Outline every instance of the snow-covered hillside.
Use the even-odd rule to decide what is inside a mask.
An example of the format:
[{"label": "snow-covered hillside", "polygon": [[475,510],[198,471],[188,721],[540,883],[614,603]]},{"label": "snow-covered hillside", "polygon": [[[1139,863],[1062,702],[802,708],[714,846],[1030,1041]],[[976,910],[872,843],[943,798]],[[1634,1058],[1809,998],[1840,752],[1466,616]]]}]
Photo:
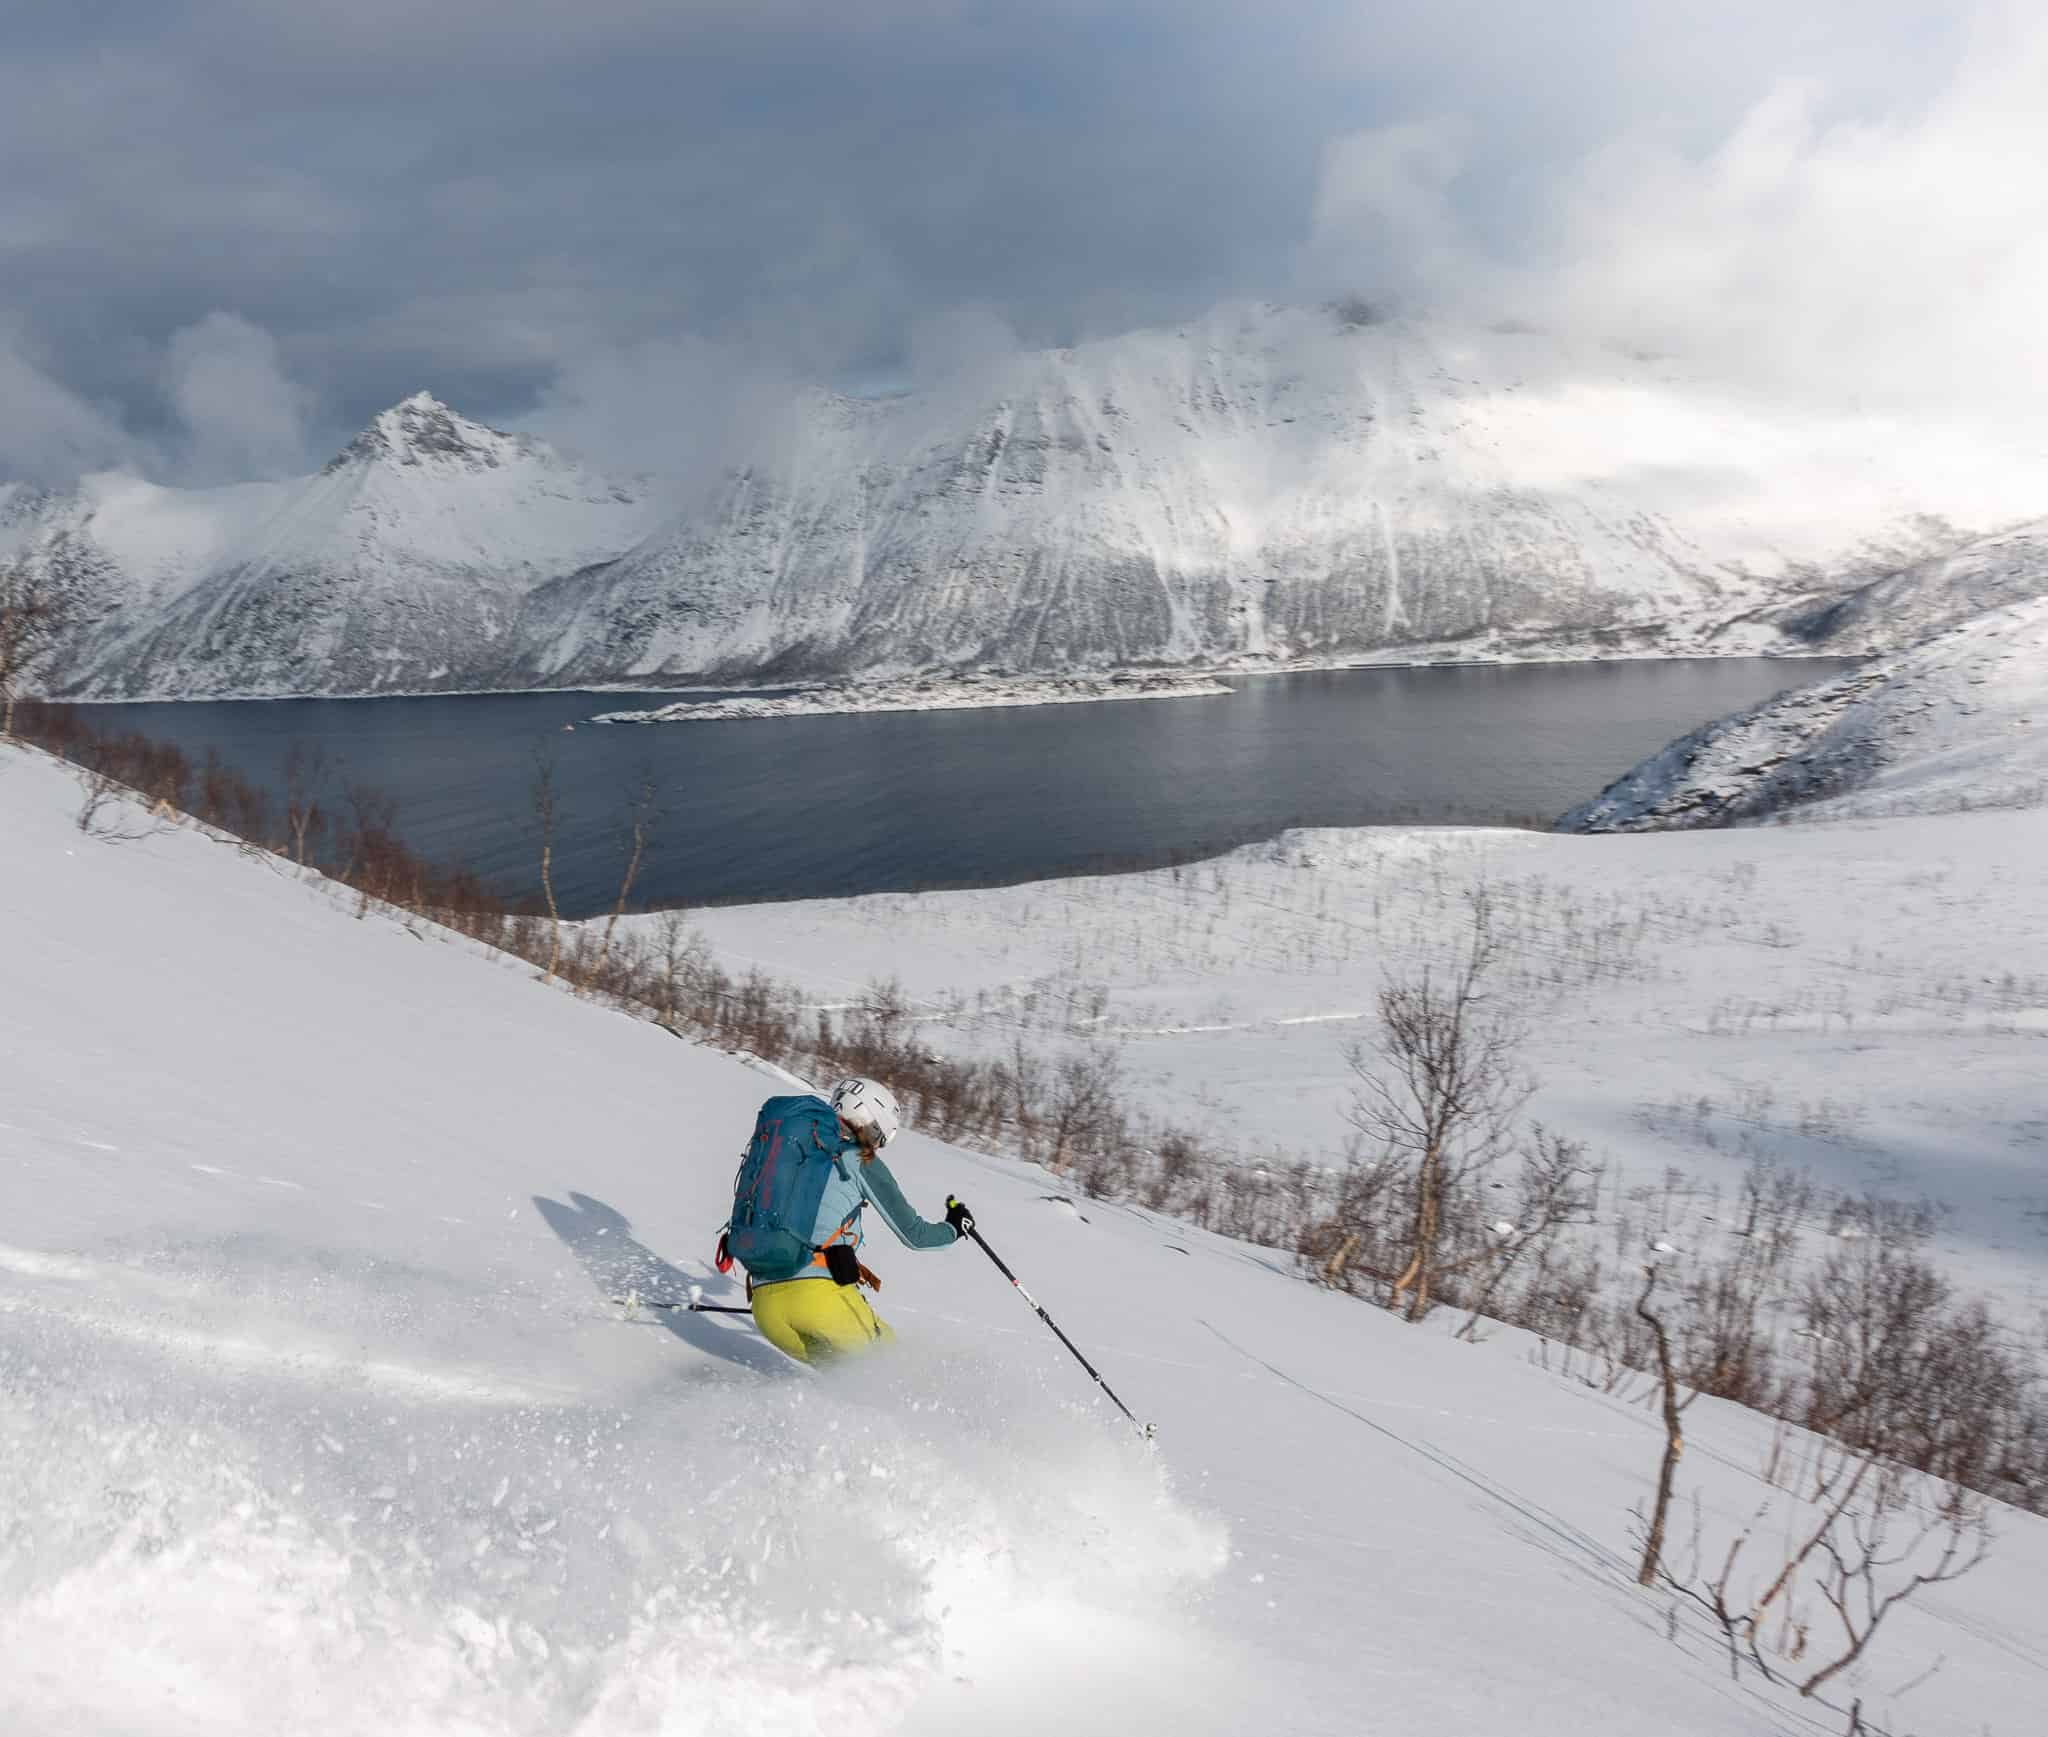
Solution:
[{"label": "snow-covered hillside", "polygon": [[22,552],[64,578],[91,620],[52,673],[55,687],[79,695],[365,692],[702,678],[733,681],[976,670],[1046,673],[1182,664],[1257,668],[1359,659],[1401,648],[1447,657],[1744,653],[1901,645],[1972,598],[2027,595],[2042,575],[2004,542],[1931,566],[1979,530],[2039,509],[2007,498],[2012,467],[1935,430],[1730,401],[1673,360],[1586,349],[1526,330],[1463,331],[1318,307],[1227,306],[1194,323],[994,362],[916,391],[874,400],[805,391],[734,441],[722,482],[681,510],[661,486],[611,482],[532,439],[483,429],[423,394],[383,414],[319,477],[186,494],[106,475],[55,494],[0,489],[0,558]]},{"label": "snow-covered hillside", "polygon": [[1924,642],[1833,679],[1798,689],[1692,732],[1645,761],[1559,822],[1564,831],[1604,832],[1724,825],[1796,811],[1809,818],[2048,805],[2048,598],[1979,615]]},{"label": "snow-covered hillside", "polygon": [[291,492],[290,484],[256,483],[206,490],[165,488],[119,472],[90,474],[70,490],[32,490],[0,484],[0,556],[28,561],[48,575],[91,620],[115,616],[149,621],[200,577],[230,558],[237,539],[281,509]]},{"label": "snow-covered hillside", "polygon": [[0,548],[47,567],[73,599],[85,623],[50,674],[53,690],[85,695],[198,695],[400,691],[488,686],[506,656],[521,602],[535,584],[628,547],[654,515],[642,489],[602,478],[531,438],[484,429],[422,393],[381,414],[316,477],[184,493],[112,475],[88,478],[74,490],[0,503]]},{"label": "snow-covered hillside", "polygon": [[1974,541],[1953,552],[1917,562],[1836,599],[1795,608],[1782,620],[1786,630],[1830,651],[1851,655],[1896,648],[1988,611],[2048,594],[2048,520],[2038,520]]},{"label": "snow-covered hillside", "polygon": [[[412,934],[196,833],[126,814],[116,837],[81,833],[72,779],[34,757],[0,754],[0,960],[0,1553],[0,1728],[81,1733],[422,1733],[1347,1732],[1361,1725],[1535,1734],[1815,1732],[1847,1714],[1731,1680],[1718,1641],[1631,1584],[1628,1511],[1647,1491],[1660,1437],[1644,1409],[1535,1367],[1510,1338],[1467,1347],[1299,1283],[1273,1257],[1135,1210],[1059,1203],[1044,1173],[907,1136],[897,1170],[919,1204],[966,1195],[991,1240],[1161,1434],[1145,1451],[975,1250],[881,1255],[898,1351],[819,1381],[783,1370],[741,1324],[672,1313],[623,1322],[606,1297],[717,1282],[704,1261],[752,1108],[779,1080],[558,992],[431,932]],[[1989,1566],[1896,1614],[1849,1690],[1893,1729],[2022,1732],[2048,1693],[2048,1647],[2033,1594],[2048,1571],[2048,1525],[2007,1514]],[[1756,1507],[1767,1426],[1705,1400],[1688,1411],[1686,1473],[1710,1528],[1742,1525]],[[1706,840],[1551,841],[1580,850],[1670,850]]]}]

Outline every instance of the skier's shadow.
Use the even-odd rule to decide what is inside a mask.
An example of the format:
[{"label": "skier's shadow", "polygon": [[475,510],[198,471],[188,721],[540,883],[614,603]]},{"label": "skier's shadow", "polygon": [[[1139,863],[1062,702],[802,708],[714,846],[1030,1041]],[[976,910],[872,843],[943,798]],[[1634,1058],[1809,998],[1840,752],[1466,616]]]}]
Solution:
[{"label": "skier's shadow", "polygon": [[[575,1256],[596,1287],[609,1299],[636,1294],[643,1300],[686,1302],[693,1285],[703,1282],[707,1289],[730,1290],[730,1281],[715,1277],[699,1282],[631,1237],[631,1222],[605,1202],[571,1191],[566,1205],[539,1195],[531,1198],[540,1215]],[[649,1310],[649,1316],[693,1349],[763,1373],[785,1373],[789,1367],[788,1360],[744,1328],[723,1326],[721,1317],[700,1315],[678,1307]]]}]

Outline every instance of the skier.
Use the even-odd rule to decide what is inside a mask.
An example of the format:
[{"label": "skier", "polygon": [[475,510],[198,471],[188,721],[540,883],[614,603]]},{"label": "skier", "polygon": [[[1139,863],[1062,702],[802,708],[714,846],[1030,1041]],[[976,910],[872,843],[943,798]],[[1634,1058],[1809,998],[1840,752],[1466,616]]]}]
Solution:
[{"label": "skier", "polygon": [[859,1261],[862,1212],[872,1204],[899,1241],[915,1251],[952,1246],[971,1231],[974,1219],[965,1204],[949,1195],[944,1220],[928,1221],[911,1209],[890,1171],[877,1155],[900,1130],[899,1106],[889,1088],[870,1078],[850,1077],[834,1087],[829,1105],[815,1096],[773,1098],[764,1105],[736,1180],[733,1214],[718,1244],[718,1269],[728,1271],[735,1260],[747,1268],[751,1314],[764,1337],[794,1359],[813,1364],[895,1338],[862,1294],[862,1286],[879,1290],[879,1279]]}]

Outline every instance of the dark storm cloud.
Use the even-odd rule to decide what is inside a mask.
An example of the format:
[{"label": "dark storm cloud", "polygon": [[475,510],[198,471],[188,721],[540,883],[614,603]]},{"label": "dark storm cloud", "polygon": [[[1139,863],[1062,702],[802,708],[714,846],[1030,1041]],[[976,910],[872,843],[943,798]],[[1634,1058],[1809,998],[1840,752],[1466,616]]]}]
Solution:
[{"label": "dark storm cloud", "polygon": [[[1510,259],[1539,248],[1546,181],[1614,135],[1647,125],[1680,147],[1713,139],[1784,72],[1824,71],[1844,112],[1875,111],[1939,74],[1956,47],[1938,11],[1836,4],[1643,7],[1628,0],[1531,5],[1187,0],[662,4],[647,0],[358,0],[345,8],[228,0],[12,0],[0,82],[0,379],[40,393],[59,463],[86,447],[204,470],[256,449],[292,455],[302,414],[313,448],[422,383],[486,417],[517,417],[569,366],[707,338],[790,375],[873,380],[915,367],[920,333],[966,309],[1033,344],[1193,311],[1225,294],[1292,294],[1337,270],[1375,287],[1414,287],[1407,238],[1365,210],[1358,233],[1334,252],[1314,230],[1333,143],[1394,125],[1456,123],[1458,150],[1435,191],[1470,246]],[[26,467],[34,439],[15,430],[0,457]]]}]

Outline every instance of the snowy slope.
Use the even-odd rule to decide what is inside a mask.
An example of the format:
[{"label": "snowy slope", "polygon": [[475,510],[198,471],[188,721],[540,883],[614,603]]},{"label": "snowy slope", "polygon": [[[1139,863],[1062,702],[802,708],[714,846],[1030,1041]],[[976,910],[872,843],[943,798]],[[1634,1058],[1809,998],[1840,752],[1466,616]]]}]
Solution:
[{"label": "snowy slope", "polygon": [[[920,1203],[957,1188],[1037,1292],[1162,1434],[1148,1456],[974,1251],[882,1255],[899,1352],[823,1382],[782,1372],[742,1326],[687,1316],[621,1323],[604,1296],[711,1279],[703,1260],[751,1109],[774,1079],[530,983],[524,973],[352,912],[264,864],[185,830],[119,841],[79,833],[71,782],[38,760],[0,757],[0,948],[12,990],[0,1007],[0,1646],[0,1729],[87,1733],[397,1733],[1356,1732],[1362,1711],[1391,1728],[1583,1734],[1694,1733],[1825,1731],[1836,1715],[1731,1683],[1713,1644],[1629,1585],[1626,1514],[1651,1477],[1657,1433],[1642,1410],[1536,1370],[1509,1344],[1455,1346],[1270,1270],[1268,1257],[1139,1213],[1052,1204],[1043,1174],[907,1137],[898,1170]],[[2022,1730],[2048,1690],[2048,1650],[2029,1596],[2048,1569],[2048,1526],[2011,1515],[1991,1565],[1888,1629],[1864,1707],[1925,1729]],[[1756,1420],[1701,1401],[1686,1462],[1717,1525],[1747,1516],[1767,1433]]]},{"label": "snowy slope", "polygon": [[1598,832],[1720,825],[1765,818],[1792,810],[1811,818],[2048,804],[2048,598],[1985,613],[1915,646],[1831,680],[1800,688],[1682,737],[1561,820],[1563,830]]},{"label": "snowy slope", "polygon": [[486,685],[493,679],[522,597],[539,582],[619,552],[649,523],[642,491],[598,476],[533,439],[485,429],[422,393],[381,414],[316,477],[185,493],[115,476],[90,477],[72,492],[23,502],[0,535],[58,575],[91,623],[53,670],[53,688],[83,695],[343,693]]},{"label": "snowy slope", "polygon": [[1714,629],[1791,591],[1794,562],[1843,559],[1938,487],[1869,462],[1876,430],[1780,426],[1714,402],[1668,364],[1580,357],[1564,385],[1555,341],[1523,333],[1452,334],[1402,322],[1353,326],[1326,308],[1221,308],[1203,322],[1014,359],[985,380],[875,403],[819,397],[782,454],[745,472],[712,516],[693,515],[614,564],[545,587],[528,610],[531,657],[551,677],[976,666],[1053,669],[1132,663],[1343,657],[1389,646],[1475,639],[1495,653],[1566,638],[1596,649],[1712,648]]},{"label": "snowy slope", "polygon": [[1821,605],[1796,608],[1782,619],[1787,632],[1835,652],[1854,653],[1894,649],[1990,610],[2048,594],[2048,520],[2036,520],[1917,563]]}]

